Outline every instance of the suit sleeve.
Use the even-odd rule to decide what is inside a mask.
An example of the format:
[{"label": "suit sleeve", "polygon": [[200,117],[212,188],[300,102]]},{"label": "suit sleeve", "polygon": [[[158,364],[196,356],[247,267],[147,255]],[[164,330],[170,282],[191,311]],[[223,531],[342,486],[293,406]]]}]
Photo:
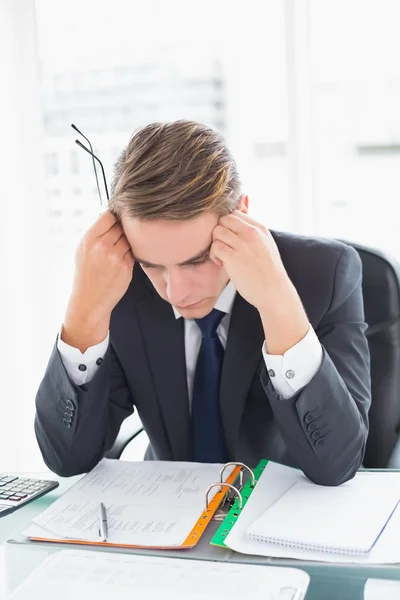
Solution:
[{"label": "suit sleeve", "polygon": [[53,471],[61,476],[70,476],[87,472],[95,466],[112,446],[118,434],[121,424],[133,411],[133,400],[120,364],[112,346],[108,347],[102,363],[89,383],[78,386],[69,377],[59,352],[56,342],[43,379],[39,387],[36,398],[35,433],[45,463]]},{"label": "suit sleeve", "polygon": [[368,415],[371,399],[369,350],[365,332],[364,314],[361,281],[362,276],[361,261],[356,251],[352,247],[344,246],[339,256],[336,266],[332,300],[329,308],[316,329],[323,353],[321,365],[311,381],[291,397],[285,398],[275,391],[265,368],[261,374],[261,381],[283,435],[289,452],[309,479],[321,485],[338,485],[352,478],[362,465],[368,433]]}]

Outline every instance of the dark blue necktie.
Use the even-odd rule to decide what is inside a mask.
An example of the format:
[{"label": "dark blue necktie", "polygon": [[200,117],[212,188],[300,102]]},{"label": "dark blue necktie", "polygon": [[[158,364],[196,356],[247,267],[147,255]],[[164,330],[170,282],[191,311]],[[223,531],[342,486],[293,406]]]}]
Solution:
[{"label": "dark blue necktie", "polygon": [[222,425],[220,410],[220,384],[222,367],[224,355],[224,350],[216,332],[224,313],[214,308],[206,317],[194,320],[202,332],[202,340],[196,366],[193,389],[192,408],[193,461],[198,462],[210,462],[226,463],[228,457]]}]

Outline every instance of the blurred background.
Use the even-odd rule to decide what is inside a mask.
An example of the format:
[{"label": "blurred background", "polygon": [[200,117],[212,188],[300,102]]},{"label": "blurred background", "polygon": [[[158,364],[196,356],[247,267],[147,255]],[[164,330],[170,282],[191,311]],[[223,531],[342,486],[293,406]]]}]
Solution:
[{"label": "blurred background", "polygon": [[[74,143],[77,136],[70,126],[72,122],[90,139],[105,168],[107,180],[111,181],[114,161],[136,128],[149,122],[187,118],[203,122],[223,133],[238,164],[244,191],[249,194],[251,214],[272,229],[340,238],[372,245],[400,258],[397,206],[400,196],[400,3],[396,0],[203,0],[197,3],[180,0],[103,0],[0,0],[0,112],[1,118],[0,155],[0,273],[1,277],[0,412],[0,470],[45,470],[33,433],[34,398],[62,320],[72,283],[75,246],[101,210],[91,158]],[[130,458],[142,459],[145,440],[130,449]]]}]

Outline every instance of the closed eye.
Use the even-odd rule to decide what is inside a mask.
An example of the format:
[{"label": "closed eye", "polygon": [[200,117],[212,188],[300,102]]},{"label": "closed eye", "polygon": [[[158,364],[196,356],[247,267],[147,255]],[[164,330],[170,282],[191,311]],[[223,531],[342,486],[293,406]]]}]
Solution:
[{"label": "closed eye", "polygon": [[200,266],[208,262],[210,259],[209,255],[206,255],[205,257],[200,260],[195,262],[188,265],[186,266],[196,266],[194,267]]},{"label": "closed eye", "polygon": [[139,263],[142,268],[147,270],[148,269],[160,269],[161,267],[154,265],[150,265],[143,263]]}]

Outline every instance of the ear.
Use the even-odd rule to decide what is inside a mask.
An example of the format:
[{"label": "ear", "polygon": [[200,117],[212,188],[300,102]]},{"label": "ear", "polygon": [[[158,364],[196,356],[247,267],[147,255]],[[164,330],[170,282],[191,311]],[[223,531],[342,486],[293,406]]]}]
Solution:
[{"label": "ear", "polygon": [[239,202],[238,205],[237,210],[246,214],[248,214],[249,200],[247,195],[245,194],[241,194],[239,198]]}]

